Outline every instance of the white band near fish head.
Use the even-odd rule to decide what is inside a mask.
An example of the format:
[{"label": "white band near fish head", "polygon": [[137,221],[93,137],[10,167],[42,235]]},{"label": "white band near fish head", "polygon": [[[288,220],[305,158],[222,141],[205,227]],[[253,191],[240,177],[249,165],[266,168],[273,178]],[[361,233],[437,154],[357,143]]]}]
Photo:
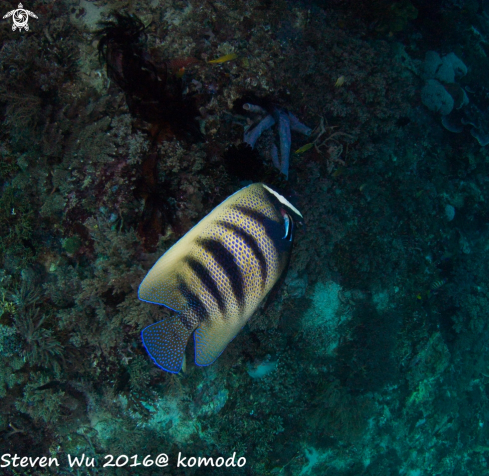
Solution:
[{"label": "white band near fish head", "polygon": [[281,195],[263,183],[263,187],[271,193],[282,203],[288,207],[302,218],[303,218],[302,214],[286,199]]}]

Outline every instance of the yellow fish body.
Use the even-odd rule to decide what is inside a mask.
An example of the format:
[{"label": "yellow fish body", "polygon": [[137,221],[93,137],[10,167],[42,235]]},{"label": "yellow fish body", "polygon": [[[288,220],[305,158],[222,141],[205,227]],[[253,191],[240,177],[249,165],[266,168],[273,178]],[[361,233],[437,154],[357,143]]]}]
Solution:
[{"label": "yellow fish body", "polygon": [[343,86],[345,82],[345,78],[344,76],[340,76],[336,81],[335,83],[335,87],[338,88]]},{"label": "yellow fish body", "polygon": [[208,63],[215,64],[227,62],[233,60],[237,58],[239,56],[235,53],[231,53],[226,55],[225,55],[213,60],[208,61]]},{"label": "yellow fish body", "polygon": [[314,145],[314,143],[307,143],[298,149],[293,153],[297,154],[301,154],[311,149]]},{"label": "yellow fish body", "polygon": [[244,188],[232,195],[205,217],[160,258],[146,276],[139,287],[138,296],[143,301],[165,306],[177,312],[169,318],[146,327],[142,332],[142,339],[146,349],[157,365],[169,372],[178,373],[181,369],[188,338],[194,333],[196,365],[207,366],[214,362],[257,309],[267,295],[283,281],[290,258],[295,230],[294,223],[302,223],[302,214],[283,197],[266,185],[257,183]]}]

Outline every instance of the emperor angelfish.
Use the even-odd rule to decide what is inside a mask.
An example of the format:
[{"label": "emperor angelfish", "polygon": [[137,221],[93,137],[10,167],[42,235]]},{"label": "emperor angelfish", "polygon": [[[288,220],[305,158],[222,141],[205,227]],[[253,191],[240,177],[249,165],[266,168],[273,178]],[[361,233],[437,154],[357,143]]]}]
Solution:
[{"label": "emperor angelfish", "polygon": [[294,224],[301,223],[303,218],[299,211],[282,196],[264,184],[256,183],[242,189],[228,198],[190,230],[159,259],[146,276],[139,287],[138,296],[142,301],[163,305],[177,313],[172,316],[147,327],[142,332],[142,340],[147,351],[157,365],[168,372],[177,373],[181,370],[188,338],[194,332],[195,352],[195,363],[200,366],[207,366],[214,362],[254,313],[268,294],[272,295],[283,282],[290,260],[295,230]]}]

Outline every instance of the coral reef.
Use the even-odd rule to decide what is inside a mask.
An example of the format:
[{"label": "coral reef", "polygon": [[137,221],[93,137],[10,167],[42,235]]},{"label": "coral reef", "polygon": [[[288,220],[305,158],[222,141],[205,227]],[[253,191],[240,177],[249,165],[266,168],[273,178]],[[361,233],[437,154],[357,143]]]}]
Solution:
[{"label": "coral reef", "polygon": [[[105,455],[169,455],[169,467],[147,469],[148,474],[319,475],[479,475],[487,472],[489,355],[488,346],[489,265],[487,261],[489,177],[487,73],[488,69],[489,9],[487,2],[445,0],[441,2],[376,0],[295,2],[291,0],[209,1],[34,0],[26,7],[38,16],[27,31],[13,31],[9,17],[0,23],[0,418],[1,454],[60,458],[59,474],[132,475],[136,470],[128,466],[102,468]],[[204,216],[249,181],[268,183],[302,211],[307,228],[298,232],[285,286],[268,308],[259,310],[211,368],[197,368],[189,345],[182,373],[169,376],[151,364],[140,341],[141,329],[168,316],[165,310],[138,302],[137,287],[155,261]],[[175,468],[179,452],[186,457],[246,457],[245,467]],[[84,455],[97,461],[94,469],[69,469],[66,458]],[[442,120],[424,104],[441,109],[429,84],[454,107]],[[53,469],[9,467],[2,474],[47,476]],[[3,15],[19,4],[8,0]]]}]

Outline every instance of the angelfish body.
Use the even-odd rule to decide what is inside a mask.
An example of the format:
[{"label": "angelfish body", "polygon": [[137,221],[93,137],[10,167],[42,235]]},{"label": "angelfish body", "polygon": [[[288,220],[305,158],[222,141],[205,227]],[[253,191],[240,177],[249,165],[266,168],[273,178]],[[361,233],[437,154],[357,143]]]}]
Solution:
[{"label": "angelfish body", "polygon": [[197,365],[206,366],[214,362],[257,309],[268,294],[272,293],[283,281],[290,259],[295,229],[293,224],[302,222],[302,214],[283,197],[264,184],[257,183],[241,189],[222,203],[196,225],[160,258],[146,276],[139,287],[138,296],[143,301],[166,306],[176,312],[172,317],[148,326],[142,332],[142,339],[146,349],[156,364],[168,372],[178,373],[181,369],[188,339],[193,332],[195,344],[195,361]]}]

